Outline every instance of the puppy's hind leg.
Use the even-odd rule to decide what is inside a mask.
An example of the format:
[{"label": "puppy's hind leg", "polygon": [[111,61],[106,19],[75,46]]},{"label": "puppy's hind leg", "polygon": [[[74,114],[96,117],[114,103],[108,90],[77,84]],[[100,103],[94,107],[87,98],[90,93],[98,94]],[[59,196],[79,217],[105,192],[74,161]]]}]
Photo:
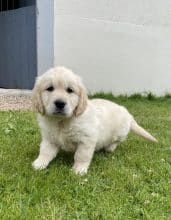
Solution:
[{"label": "puppy's hind leg", "polygon": [[38,157],[32,164],[33,168],[37,170],[40,170],[46,168],[49,164],[56,156],[59,151],[59,148],[57,146],[50,143],[44,140],[43,140],[40,146],[40,152]]}]

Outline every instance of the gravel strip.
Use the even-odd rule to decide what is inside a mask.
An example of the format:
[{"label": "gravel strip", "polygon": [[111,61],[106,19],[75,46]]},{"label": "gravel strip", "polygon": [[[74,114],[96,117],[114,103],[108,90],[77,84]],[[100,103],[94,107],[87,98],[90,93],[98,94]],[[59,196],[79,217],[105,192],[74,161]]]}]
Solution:
[{"label": "gravel strip", "polygon": [[31,91],[27,90],[22,90],[4,89],[0,89],[0,110],[32,110],[31,93]]}]

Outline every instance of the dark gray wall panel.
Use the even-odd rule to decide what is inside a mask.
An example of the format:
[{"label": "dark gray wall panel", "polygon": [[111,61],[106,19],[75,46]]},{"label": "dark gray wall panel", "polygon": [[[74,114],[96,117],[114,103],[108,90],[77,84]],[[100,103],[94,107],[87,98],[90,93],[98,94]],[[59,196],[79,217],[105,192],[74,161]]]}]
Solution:
[{"label": "dark gray wall panel", "polygon": [[30,89],[33,87],[35,76],[37,75],[36,56],[36,25],[35,6],[30,6],[28,7],[20,8],[16,10],[9,11],[5,11],[0,13],[0,87],[9,88],[19,88]]},{"label": "dark gray wall panel", "polygon": [[19,3],[20,7],[31,6],[31,5],[35,5],[35,0],[20,0]]}]

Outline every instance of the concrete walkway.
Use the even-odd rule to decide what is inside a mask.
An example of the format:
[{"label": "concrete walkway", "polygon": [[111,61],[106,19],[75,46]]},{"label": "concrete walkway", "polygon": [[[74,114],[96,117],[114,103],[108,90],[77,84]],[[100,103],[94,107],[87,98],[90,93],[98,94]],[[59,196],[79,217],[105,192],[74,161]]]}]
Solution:
[{"label": "concrete walkway", "polygon": [[27,90],[15,89],[6,89],[0,88],[0,96],[3,95],[4,96],[5,95],[10,96],[14,95],[15,96],[31,96],[31,90]]}]

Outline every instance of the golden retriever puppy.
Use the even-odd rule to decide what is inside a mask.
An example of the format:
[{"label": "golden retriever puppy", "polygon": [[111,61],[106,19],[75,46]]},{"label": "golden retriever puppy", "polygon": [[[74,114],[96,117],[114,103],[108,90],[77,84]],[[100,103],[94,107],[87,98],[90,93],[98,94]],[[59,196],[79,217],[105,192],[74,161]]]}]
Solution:
[{"label": "golden retriever puppy", "polygon": [[33,167],[36,169],[43,169],[47,167],[50,162],[55,158],[60,149],[74,152],[74,161],[73,170],[78,174],[86,174],[93,156],[94,152],[103,148],[107,151],[112,152],[115,150],[116,146],[126,138],[130,130],[139,135],[147,139],[155,142],[157,140],[150,135],[150,134],[137,124],[132,115],[127,110],[127,109],[115,103],[101,99],[88,100],[86,90],[79,76],[75,75],[72,71],[63,67],[57,67],[49,70],[39,77],[38,77],[33,90],[33,104],[34,108],[38,113],[38,120],[41,131],[42,139],[40,146],[40,150],[38,158],[33,163]]}]

